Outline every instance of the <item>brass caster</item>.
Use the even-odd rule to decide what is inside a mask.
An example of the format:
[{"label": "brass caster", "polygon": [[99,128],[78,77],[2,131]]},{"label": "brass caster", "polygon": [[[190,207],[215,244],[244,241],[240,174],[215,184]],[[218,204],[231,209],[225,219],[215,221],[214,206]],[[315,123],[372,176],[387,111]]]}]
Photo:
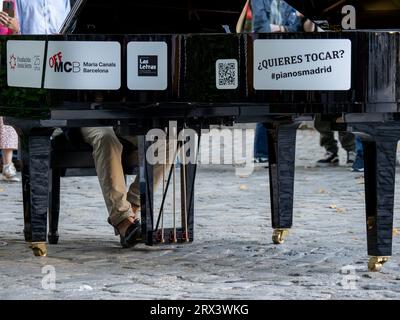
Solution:
[{"label": "brass caster", "polygon": [[380,272],[384,264],[389,260],[389,257],[385,257],[373,256],[375,257],[371,257],[368,264],[368,270],[371,272]]},{"label": "brass caster", "polygon": [[38,257],[46,257],[47,255],[47,247],[45,242],[32,242],[31,245],[32,250],[35,256]]},{"label": "brass caster", "polygon": [[272,240],[274,244],[283,244],[285,240],[289,233],[289,229],[274,229],[272,237]]}]

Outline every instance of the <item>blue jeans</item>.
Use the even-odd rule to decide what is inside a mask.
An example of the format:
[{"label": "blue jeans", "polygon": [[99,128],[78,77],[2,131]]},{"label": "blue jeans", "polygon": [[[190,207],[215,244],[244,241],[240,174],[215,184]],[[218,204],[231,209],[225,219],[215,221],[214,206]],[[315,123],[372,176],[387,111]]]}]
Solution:
[{"label": "blue jeans", "polygon": [[265,127],[263,123],[258,123],[256,129],[255,133],[254,148],[254,157],[256,158],[260,158],[260,157],[264,158],[268,158],[268,147],[267,134],[267,130]]},{"label": "blue jeans", "polygon": [[355,145],[356,153],[357,155],[363,157],[363,146],[360,138],[358,137],[356,137],[355,141]]}]

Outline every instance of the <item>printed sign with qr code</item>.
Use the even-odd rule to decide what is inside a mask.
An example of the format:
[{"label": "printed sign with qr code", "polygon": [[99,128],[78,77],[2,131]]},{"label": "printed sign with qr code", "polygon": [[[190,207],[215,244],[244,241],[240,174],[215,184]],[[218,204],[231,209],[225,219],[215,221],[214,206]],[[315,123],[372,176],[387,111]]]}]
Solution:
[{"label": "printed sign with qr code", "polygon": [[233,90],[238,88],[238,63],[236,59],[221,59],[216,61],[216,85],[217,89],[224,90]]}]

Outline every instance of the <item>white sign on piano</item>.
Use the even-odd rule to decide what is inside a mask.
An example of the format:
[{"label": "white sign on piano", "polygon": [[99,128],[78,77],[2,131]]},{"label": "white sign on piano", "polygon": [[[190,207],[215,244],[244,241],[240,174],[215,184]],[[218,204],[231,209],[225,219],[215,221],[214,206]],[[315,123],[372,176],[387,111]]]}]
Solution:
[{"label": "white sign on piano", "polygon": [[128,71],[127,80],[128,88],[131,90],[141,90],[162,91],[167,89],[168,85],[168,47],[166,42],[150,41],[134,41],[128,43],[127,54],[127,67]]},{"label": "white sign on piano", "polygon": [[347,39],[265,39],[258,39],[254,41],[254,90],[318,90],[343,91],[351,89],[351,41]]},{"label": "white sign on piano", "polygon": [[7,43],[7,80],[8,86],[13,87],[36,88],[41,88],[45,47],[45,41],[32,41],[10,40]]},{"label": "white sign on piano", "polygon": [[121,86],[121,47],[119,42],[81,41],[49,41],[48,45],[46,70],[44,87],[48,89],[65,89],[88,90],[118,90]]}]

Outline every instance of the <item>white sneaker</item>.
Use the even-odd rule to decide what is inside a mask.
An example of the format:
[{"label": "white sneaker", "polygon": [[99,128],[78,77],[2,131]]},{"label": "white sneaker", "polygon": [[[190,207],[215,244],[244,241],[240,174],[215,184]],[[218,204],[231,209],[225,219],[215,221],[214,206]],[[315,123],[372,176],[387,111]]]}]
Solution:
[{"label": "white sneaker", "polygon": [[9,182],[20,182],[20,180],[17,176],[17,173],[13,163],[6,165],[3,166],[2,177],[2,179]]}]

